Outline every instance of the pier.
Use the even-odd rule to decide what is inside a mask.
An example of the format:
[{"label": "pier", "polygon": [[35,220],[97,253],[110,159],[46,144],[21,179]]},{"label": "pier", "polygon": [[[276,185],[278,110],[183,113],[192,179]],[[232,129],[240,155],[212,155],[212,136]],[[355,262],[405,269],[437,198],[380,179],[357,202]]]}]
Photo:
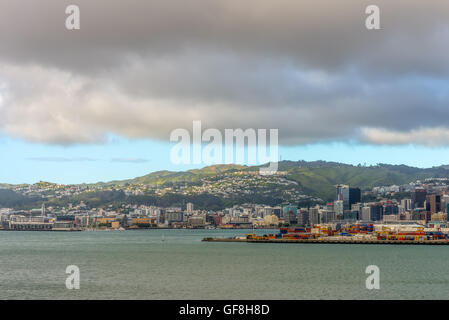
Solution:
[{"label": "pier", "polygon": [[327,239],[270,239],[267,240],[255,239],[227,238],[205,238],[201,241],[210,242],[236,242],[259,243],[297,243],[330,244],[367,244],[388,245],[386,244],[395,245],[449,245],[449,240],[422,240],[418,241],[408,240],[349,240],[343,239],[341,240]]}]

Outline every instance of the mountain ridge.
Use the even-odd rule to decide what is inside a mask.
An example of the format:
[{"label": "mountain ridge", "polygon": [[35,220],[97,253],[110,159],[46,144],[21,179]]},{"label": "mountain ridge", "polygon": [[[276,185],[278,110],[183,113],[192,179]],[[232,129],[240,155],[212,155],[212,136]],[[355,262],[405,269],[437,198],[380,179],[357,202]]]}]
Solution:
[{"label": "mountain ridge", "polygon": [[[305,192],[311,195],[330,199],[334,193],[336,184],[347,184],[367,189],[377,186],[406,184],[418,180],[429,178],[449,178],[449,165],[427,168],[420,168],[404,165],[379,164],[370,166],[354,165],[336,162],[330,162],[321,160],[308,162],[301,160],[297,161],[285,160],[278,163],[278,171],[284,172],[287,179],[298,182]],[[229,165],[225,164],[221,165],[207,166],[200,169],[195,169],[184,171],[170,171],[164,170],[151,173],[147,175],[126,180],[108,182],[107,185],[144,184],[162,185],[168,183],[193,183],[198,182],[204,177],[224,174],[239,171],[255,171],[264,165],[257,166]]]},{"label": "mountain ridge", "polygon": [[[429,178],[449,178],[449,165],[444,165],[428,168],[421,168],[404,165],[396,165],[380,163],[376,165],[365,166],[360,164],[356,165],[319,160],[315,161],[307,161],[301,160],[295,161],[285,160],[278,163],[278,171],[282,171],[286,179],[297,182],[306,194],[328,200],[333,199],[336,184],[346,184],[362,188],[362,190],[367,190],[376,186],[399,185]],[[87,185],[100,186],[119,186],[143,184],[160,186],[168,184],[199,184],[204,177],[216,177],[218,181],[222,175],[240,171],[247,172],[256,171],[265,165],[251,166],[231,164],[220,164],[184,171],[174,171],[164,170],[152,172],[148,174],[130,179],[93,183]],[[9,188],[11,184],[0,184],[0,187]]]}]

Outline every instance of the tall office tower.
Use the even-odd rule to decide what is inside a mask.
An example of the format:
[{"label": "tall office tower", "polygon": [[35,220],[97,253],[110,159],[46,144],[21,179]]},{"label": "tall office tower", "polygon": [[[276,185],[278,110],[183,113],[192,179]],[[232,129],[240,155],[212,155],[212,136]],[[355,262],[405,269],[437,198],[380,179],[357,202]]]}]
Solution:
[{"label": "tall office tower", "polygon": [[426,196],[426,211],[430,212],[430,214],[434,214],[440,212],[441,210],[441,197],[440,195],[432,194]]},{"label": "tall office tower", "polygon": [[194,207],[193,203],[189,203],[191,202],[187,203],[187,207],[186,210],[188,213],[192,213],[194,209]]},{"label": "tall office tower", "polygon": [[340,200],[343,201],[343,209],[346,210],[351,210],[352,203],[353,204],[361,202],[361,192],[360,188],[352,188],[347,185],[343,185],[341,184],[336,186],[336,200]]},{"label": "tall office tower", "polygon": [[349,188],[349,205],[348,209],[350,210],[352,205],[361,202],[361,189],[356,187],[357,188]]},{"label": "tall office tower", "polygon": [[375,203],[377,204],[372,204],[370,207],[370,213],[371,219],[369,220],[375,221],[379,221],[383,219],[383,205],[380,203]]},{"label": "tall office tower", "polygon": [[412,191],[412,197],[411,201],[412,203],[412,208],[424,208],[424,202],[426,199],[427,191],[424,189],[416,189]]},{"label": "tall office tower", "polygon": [[349,187],[348,185],[344,185],[340,184],[336,186],[336,200],[339,201],[339,200],[344,201],[345,199],[349,200]]}]

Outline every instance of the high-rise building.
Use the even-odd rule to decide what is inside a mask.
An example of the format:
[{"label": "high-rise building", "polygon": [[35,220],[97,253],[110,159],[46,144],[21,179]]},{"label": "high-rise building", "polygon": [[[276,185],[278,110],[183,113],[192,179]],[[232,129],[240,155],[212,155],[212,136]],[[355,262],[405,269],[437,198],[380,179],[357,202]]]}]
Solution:
[{"label": "high-rise building", "polygon": [[354,188],[350,187],[352,188],[349,188],[349,203],[348,210],[350,210],[353,204],[360,203],[361,201],[361,189],[356,187]]},{"label": "high-rise building", "polygon": [[368,206],[366,206],[361,209],[361,219],[365,221],[372,221],[371,216],[371,208]]},{"label": "high-rise building", "polygon": [[383,210],[384,208],[382,204],[380,203],[375,203],[370,206],[370,215],[371,221],[381,221],[383,218]]},{"label": "high-rise building", "polygon": [[315,225],[320,223],[320,216],[319,209],[318,207],[314,207],[309,209],[309,216],[310,224]]},{"label": "high-rise building", "polygon": [[[296,225],[298,223],[297,212],[294,212],[291,210],[289,210],[286,214],[284,218],[285,222],[291,225]],[[297,209],[295,210],[297,211]]]},{"label": "high-rise building", "polygon": [[360,188],[352,188],[347,185],[341,185],[341,184],[336,186],[336,200],[340,200],[343,201],[343,206],[344,210],[351,210],[352,203],[353,204],[361,202],[361,192]]},{"label": "high-rise building", "polygon": [[282,209],[279,207],[274,207],[272,213],[278,217],[279,218],[281,218]]},{"label": "high-rise building", "polygon": [[285,220],[287,218],[287,214],[290,212],[294,214],[296,217],[298,207],[293,205],[287,205],[282,208],[283,212],[283,216]]},{"label": "high-rise building", "polygon": [[350,186],[341,184],[336,186],[336,200],[339,201],[343,201],[343,205],[345,210],[349,209],[346,207],[349,206],[349,187]]},{"label": "high-rise building", "polygon": [[187,213],[193,213],[194,209],[194,207],[193,203],[189,203],[191,202],[187,203],[186,208]]},{"label": "high-rise building", "polygon": [[424,189],[416,189],[412,191],[412,198],[411,200],[413,209],[414,208],[424,208],[424,203],[426,199],[427,191]]},{"label": "high-rise building", "polygon": [[307,209],[299,209],[297,210],[298,218],[298,225],[300,226],[304,226],[309,225],[310,221],[309,220],[309,211],[308,213]]},{"label": "high-rise building", "polygon": [[334,222],[336,219],[335,212],[333,211],[329,211],[325,210],[320,213],[320,217],[321,223],[327,223]]},{"label": "high-rise building", "polygon": [[334,210],[336,217],[337,220],[341,220],[343,219],[344,207],[343,200],[336,200],[334,203]]},{"label": "high-rise building", "polygon": [[430,214],[434,214],[437,213],[441,211],[441,196],[436,194],[426,195],[426,211],[430,212]]}]

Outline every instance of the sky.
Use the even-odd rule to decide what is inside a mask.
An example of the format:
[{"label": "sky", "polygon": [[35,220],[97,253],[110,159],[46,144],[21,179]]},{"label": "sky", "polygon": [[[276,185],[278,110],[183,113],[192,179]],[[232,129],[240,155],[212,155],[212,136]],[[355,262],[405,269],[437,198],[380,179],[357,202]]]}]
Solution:
[{"label": "sky", "polygon": [[[170,157],[170,133],[177,128],[192,129],[192,121],[200,120],[205,129],[279,129],[279,157],[283,160],[323,160],[357,164],[389,163],[428,167],[449,163],[449,3],[445,0],[426,2],[420,0],[374,1],[380,9],[381,30],[367,30],[365,9],[373,1],[229,0],[182,0],[117,1],[99,0],[56,1],[52,0],[2,0],[0,6],[0,183],[32,183],[42,180],[63,183],[95,182],[131,178],[159,170],[178,171],[201,167],[206,164],[174,164]],[[73,3],[80,7],[80,30],[67,30],[65,8]]]}]

